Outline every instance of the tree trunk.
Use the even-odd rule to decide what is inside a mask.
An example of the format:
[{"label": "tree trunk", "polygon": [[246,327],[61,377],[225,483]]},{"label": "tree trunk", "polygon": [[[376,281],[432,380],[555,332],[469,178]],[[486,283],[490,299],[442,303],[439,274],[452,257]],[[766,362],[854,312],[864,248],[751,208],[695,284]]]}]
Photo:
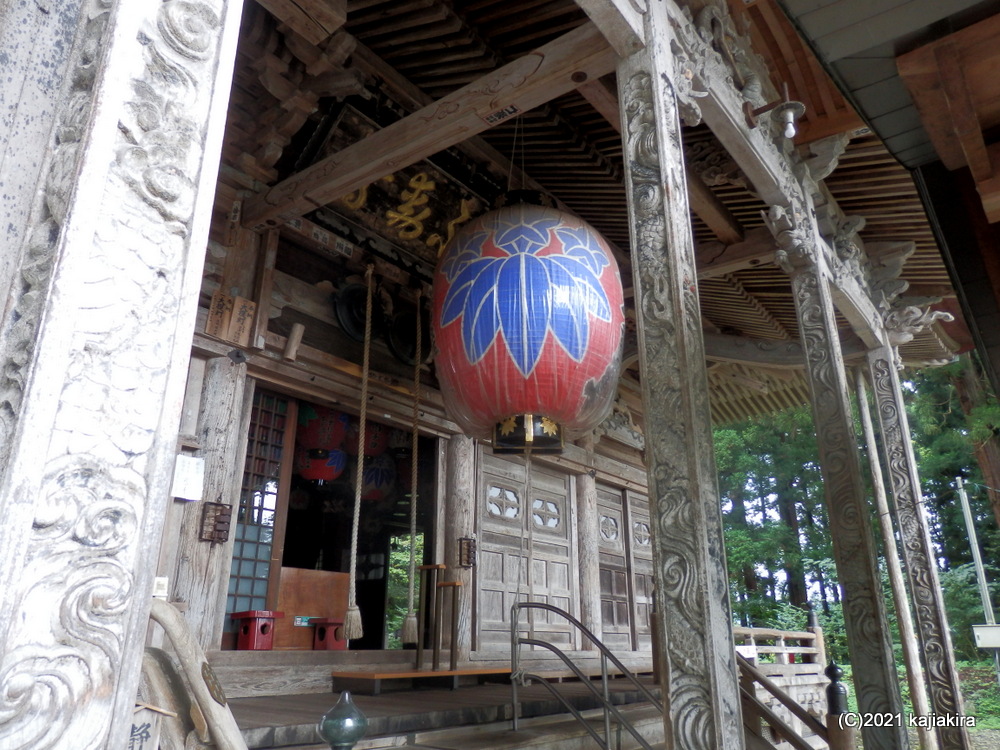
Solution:
[{"label": "tree trunk", "polygon": [[801,550],[800,529],[796,505],[791,493],[791,486],[786,486],[785,492],[779,492],[777,503],[779,515],[782,521],[788,529],[794,547],[785,550],[785,562],[783,568],[786,574],[788,599],[793,605],[806,610],[808,605],[807,587],[801,557]]},{"label": "tree trunk", "polygon": [[[995,434],[986,441],[975,446],[975,457],[980,467],[996,523],[1000,527],[1000,473],[1000,438]],[[976,406],[983,404],[986,398],[979,375],[974,363],[967,353],[961,356],[963,366],[961,377],[954,378],[953,382],[963,411],[968,417]]]}]

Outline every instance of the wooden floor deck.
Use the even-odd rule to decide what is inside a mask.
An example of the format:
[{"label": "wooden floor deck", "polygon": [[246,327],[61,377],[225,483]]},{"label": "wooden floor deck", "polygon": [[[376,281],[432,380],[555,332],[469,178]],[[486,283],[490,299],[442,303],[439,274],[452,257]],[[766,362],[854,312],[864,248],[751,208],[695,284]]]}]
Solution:
[{"label": "wooden floor deck", "polygon": [[[511,718],[511,689],[509,684],[467,685],[456,690],[433,688],[384,692],[379,696],[353,695],[354,701],[369,718],[368,737],[386,737],[420,731],[505,721]],[[339,693],[232,698],[230,705],[250,749],[321,746],[314,728],[319,719],[337,700]],[[522,716],[529,717],[559,714],[565,711],[541,684],[520,688]],[[583,683],[563,683],[558,686],[578,710],[594,708],[598,705]],[[636,689],[624,680],[611,680],[612,702],[624,704],[641,702],[641,697]],[[648,679],[643,683],[650,687]]]}]

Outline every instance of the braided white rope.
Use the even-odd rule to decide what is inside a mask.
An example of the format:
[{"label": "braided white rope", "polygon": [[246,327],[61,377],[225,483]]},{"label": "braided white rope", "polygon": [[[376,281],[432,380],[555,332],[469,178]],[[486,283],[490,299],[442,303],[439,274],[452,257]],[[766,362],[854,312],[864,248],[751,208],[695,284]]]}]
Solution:
[{"label": "braided white rope", "polygon": [[418,432],[421,385],[420,379],[422,344],[421,309],[421,291],[418,289],[416,305],[416,339],[414,359],[413,394],[413,404],[411,426],[410,527],[410,546],[407,601],[407,614],[403,624],[401,639],[403,643],[417,643],[418,625],[414,608],[416,577],[416,541],[418,486]]},{"label": "braided white rope", "polygon": [[365,332],[364,337],[358,441],[358,452],[355,477],[355,493],[350,556],[348,606],[344,626],[344,637],[348,640],[363,638],[363,628],[361,615],[356,599],[357,555],[363,476],[363,469],[366,439],[366,420],[367,412],[373,297],[373,265],[369,264],[365,275],[367,290]]}]

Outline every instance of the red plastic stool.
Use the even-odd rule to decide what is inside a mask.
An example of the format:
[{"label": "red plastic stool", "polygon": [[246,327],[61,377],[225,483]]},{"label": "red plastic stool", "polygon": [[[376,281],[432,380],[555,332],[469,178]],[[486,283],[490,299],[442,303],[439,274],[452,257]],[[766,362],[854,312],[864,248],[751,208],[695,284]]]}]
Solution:
[{"label": "red plastic stool", "polygon": [[311,618],[309,624],[315,627],[314,633],[313,650],[347,650],[347,641],[343,639],[343,619],[321,618]]},{"label": "red plastic stool", "polygon": [[238,623],[237,650],[271,650],[273,646],[274,628],[274,619],[284,617],[284,612],[260,610],[255,610],[234,613],[230,616]]}]

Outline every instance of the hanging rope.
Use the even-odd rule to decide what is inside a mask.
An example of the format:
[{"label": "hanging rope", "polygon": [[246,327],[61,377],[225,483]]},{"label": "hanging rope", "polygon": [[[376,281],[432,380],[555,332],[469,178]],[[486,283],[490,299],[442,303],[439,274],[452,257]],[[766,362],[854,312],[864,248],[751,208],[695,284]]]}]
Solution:
[{"label": "hanging rope", "polygon": [[417,643],[418,637],[418,622],[414,608],[416,572],[416,537],[418,490],[417,482],[418,470],[418,430],[420,395],[420,379],[422,344],[421,311],[421,290],[418,290],[416,304],[416,338],[414,360],[413,391],[413,404],[411,426],[410,529],[410,547],[407,604],[407,614],[404,620],[401,639],[404,644]]},{"label": "hanging rope", "polygon": [[[531,565],[533,553],[533,519],[530,517],[533,511],[531,498],[533,491],[531,474],[532,470],[532,456],[528,452],[525,456],[525,478],[524,491],[525,495],[520,505],[521,519],[521,536],[519,543],[518,577],[515,601],[533,601],[533,582],[531,578]],[[534,630],[534,609],[528,609],[528,633]],[[523,595],[527,587],[527,597]]]},{"label": "hanging rope", "polygon": [[362,618],[356,600],[356,582],[357,554],[363,478],[363,469],[366,439],[366,424],[368,397],[369,368],[373,297],[373,265],[369,264],[365,276],[367,289],[365,329],[364,338],[358,442],[358,453],[355,478],[355,493],[350,556],[348,606],[344,626],[344,639],[349,640],[361,638],[363,634]]}]

